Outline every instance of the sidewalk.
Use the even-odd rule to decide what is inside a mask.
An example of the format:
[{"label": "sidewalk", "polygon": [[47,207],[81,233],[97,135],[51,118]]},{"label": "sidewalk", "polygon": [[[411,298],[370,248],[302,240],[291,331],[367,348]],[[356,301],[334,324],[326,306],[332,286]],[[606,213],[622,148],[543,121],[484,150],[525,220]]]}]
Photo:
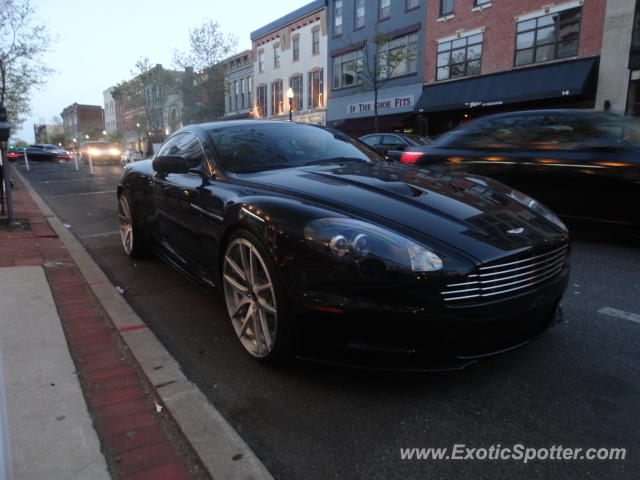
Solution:
[{"label": "sidewalk", "polygon": [[201,479],[210,477],[153,390],[92,292],[65,247],[19,179],[15,179],[13,194],[15,217],[23,224],[22,228],[7,228],[4,217],[0,217],[0,336],[7,402],[13,473],[15,480],[116,478],[129,479]]}]

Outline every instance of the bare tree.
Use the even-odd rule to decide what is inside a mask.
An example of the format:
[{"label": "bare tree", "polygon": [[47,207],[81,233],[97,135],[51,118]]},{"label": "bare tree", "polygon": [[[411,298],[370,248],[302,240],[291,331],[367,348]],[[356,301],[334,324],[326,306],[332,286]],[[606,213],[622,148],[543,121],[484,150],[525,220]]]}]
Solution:
[{"label": "bare tree", "polygon": [[33,24],[34,10],[28,0],[0,0],[0,104],[4,104],[7,109],[10,122],[16,130],[24,121],[30,110],[29,100],[32,90],[43,86],[46,78],[54,71],[43,63],[42,56],[48,50],[51,40],[47,29],[42,25]]},{"label": "bare tree", "polygon": [[179,51],[174,51],[173,63],[179,68],[193,73],[193,78],[186,78],[184,116],[186,121],[205,121],[216,120],[224,114],[224,73],[222,61],[236,52],[238,41],[237,36],[223,33],[218,23],[208,20],[189,31],[189,50],[185,52]]},{"label": "bare tree", "polygon": [[[356,62],[356,76],[362,91],[372,91],[374,98],[373,102],[374,116],[374,132],[379,132],[379,92],[392,79],[406,70],[409,64],[417,60],[417,44],[409,43],[402,43],[402,39],[395,39],[387,35],[376,32],[371,38],[366,41],[362,49],[362,55]],[[373,45],[369,49],[369,43]]]}]

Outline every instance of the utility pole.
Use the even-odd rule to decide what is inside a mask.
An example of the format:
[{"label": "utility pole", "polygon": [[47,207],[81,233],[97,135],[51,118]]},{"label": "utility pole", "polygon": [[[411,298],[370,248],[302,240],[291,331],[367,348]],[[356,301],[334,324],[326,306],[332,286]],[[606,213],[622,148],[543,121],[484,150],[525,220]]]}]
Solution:
[{"label": "utility pole", "polygon": [[7,217],[9,225],[14,225],[16,222],[14,217],[12,196],[11,177],[11,167],[6,156],[7,144],[10,134],[10,126],[8,122],[6,110],[4,105],[0,104],[0,157],[2,161],[3,176],[5,187],[5,195],[7,207]]}]

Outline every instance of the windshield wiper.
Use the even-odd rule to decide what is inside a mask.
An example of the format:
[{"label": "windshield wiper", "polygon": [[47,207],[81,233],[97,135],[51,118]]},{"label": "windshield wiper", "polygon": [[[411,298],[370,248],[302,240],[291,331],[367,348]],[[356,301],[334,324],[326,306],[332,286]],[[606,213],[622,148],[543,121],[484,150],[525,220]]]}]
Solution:
[{"label": "windshield wiper", "polygon": [[362,162],[369,163],[369,161],[361,158],[351,157],[336,157],[308,162],[304,164],[305,166],[325,164],[334,163]]}]

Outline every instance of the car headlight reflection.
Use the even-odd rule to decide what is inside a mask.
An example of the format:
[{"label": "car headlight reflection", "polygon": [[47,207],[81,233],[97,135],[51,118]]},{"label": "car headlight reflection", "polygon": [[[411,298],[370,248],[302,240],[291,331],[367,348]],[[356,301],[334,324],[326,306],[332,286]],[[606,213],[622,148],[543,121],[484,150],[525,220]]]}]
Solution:
[{"label": "car headlight reflection", "polygon": [[341,260],[357,263],[372,258],[383,262],[387,268],[395,270],[404,270],[416,272],[423,272],[436,271],[443,268],[443,260],[432,251],[400,235],[385,229],[362,221],[345,218],[323,218],[312,221],[306,226],[304,231],[306,240],[315,248],[328,253]]},{"label": "car headlight reflection", "polygon": [[525,206],[529,208],[566,232],[568,231],[568,229],[562,220],[558,217],[550,210],[536,200],[517,190],[513,190],[507,195],[510,197]]},{"label": "car headlight reflection", "polygon": [[118,149],[116,148],[112,148],[109,150],[110,154],[115,155],[120,155],[121,153],[122,152]]}]

